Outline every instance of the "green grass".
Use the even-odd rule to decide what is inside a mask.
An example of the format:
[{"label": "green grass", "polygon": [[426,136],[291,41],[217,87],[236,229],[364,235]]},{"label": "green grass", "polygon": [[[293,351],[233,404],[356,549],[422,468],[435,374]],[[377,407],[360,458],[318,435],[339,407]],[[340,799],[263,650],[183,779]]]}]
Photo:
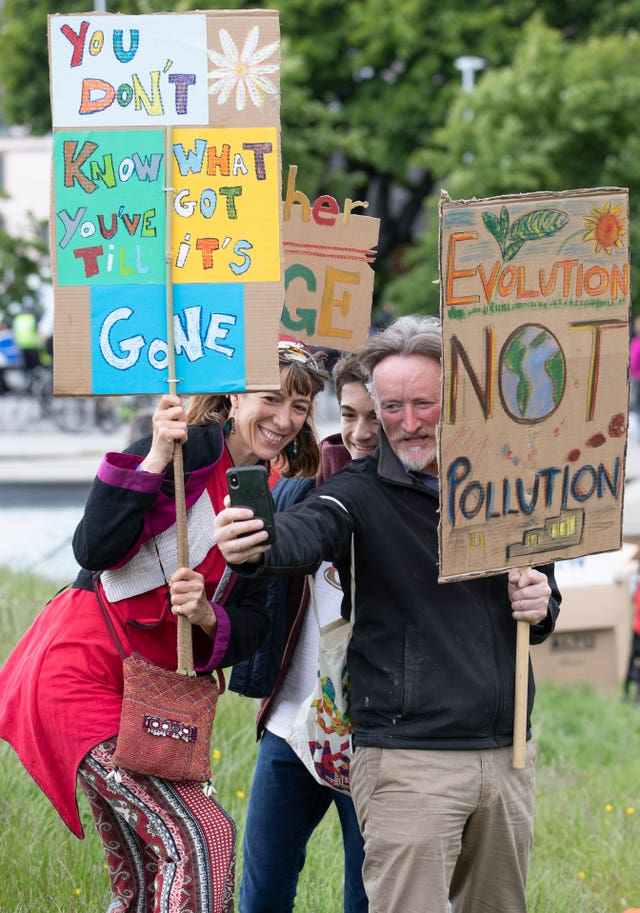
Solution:
[{"label": "green grass", "polygon": [[[585,688],[538,687],[533,732],[538,745],[535,844],[531,862],[528,893],[530,913],[620,913],[640,903],[640,707]],[[76,841],[24,770],[6,742],[0,745],[0,913],[102,913],[110,898],[101,847],[83,796],[78,799],[87,839]],[[227,692],[220,702],[214,730],[214,779],[219,799],[238,824],[238,872],[241,868],[241,840],[256,753],[253,725],[255,702]],[[332,811],[314,835],[300,882],[296,908],[304,913],[340,913],[342,869],[338,819]],[[0,569],[0,663],[56,587],[32,576]]]},{"label": "green grass", "polygon": [[531,913],[621,913],[630,907],[640,907],[640,876],[638,868],[638,853],[640,849],[640,706],[585,688],[540,686],[538,690],[534,715],[534,737],[538,745],[535,838],[530,873],[528,895]]}]

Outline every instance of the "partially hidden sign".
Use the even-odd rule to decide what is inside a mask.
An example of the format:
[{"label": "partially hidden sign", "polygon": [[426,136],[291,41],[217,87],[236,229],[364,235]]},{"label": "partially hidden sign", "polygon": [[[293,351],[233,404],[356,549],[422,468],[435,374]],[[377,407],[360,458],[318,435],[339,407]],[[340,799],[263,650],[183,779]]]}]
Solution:
[{"label": "partially hidden sign", "polygon": [[281,247],[281,172],[279,112],[279,25],[276,11],[212,11],[194,13],[133,16],[82,14],[49,16],[51,91],[54,134],[54,174],[51,216],[55,303],[55,391],[59,394],[161,393],[167,391],[167,278],[171,284],[178,393],[274,388],[279,382],[276,343],[284,293]]},{"label": "partially hidden sign", "polygon": [[622,545],[622,514],[628,407],[629,306],[630,300],[628,191],[609,187],[556,193],[529,194],[456,202],[443,197],[440,207],[441,308],[443,328],[443,406],[439,445],[441,490],[440,579],[450,580],[617,549]]},{"label": "partially hidden sign", "polygon": [[311,345],[353,352],[368,338],[371,319],[374,274],[372,269],[380,226],[379,220],[362,214],[359,210],[368,208],[368,202],[344,199],[342,211],[335,197],[323,194],[312,203],[305,194],[295,188],[297,166],[290,166],[283,210],[283,235],[285,278],[285,301],[281,321],[281,332],[294,336]]}]

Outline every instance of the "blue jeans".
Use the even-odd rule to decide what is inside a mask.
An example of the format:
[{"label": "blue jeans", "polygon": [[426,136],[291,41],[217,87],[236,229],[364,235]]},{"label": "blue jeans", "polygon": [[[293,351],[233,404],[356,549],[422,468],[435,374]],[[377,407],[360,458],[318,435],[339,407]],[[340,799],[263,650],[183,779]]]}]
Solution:
[{"label": "blue jeans", "polygon": [[[316,782],[284,739],[265,730],[261,741],[250,795],[244,843],[244,865],[239,898],[239,913],[290,913],[294,907],[298,876],[304,865],[308,840],[332,803],[336,805],[342,829],[345,856],[344,879],[344,913],[368,913],[368,904],[362,880],[363,844],[351,798]],[[329,879],[333,873],[327,871],[326,875]]]}]

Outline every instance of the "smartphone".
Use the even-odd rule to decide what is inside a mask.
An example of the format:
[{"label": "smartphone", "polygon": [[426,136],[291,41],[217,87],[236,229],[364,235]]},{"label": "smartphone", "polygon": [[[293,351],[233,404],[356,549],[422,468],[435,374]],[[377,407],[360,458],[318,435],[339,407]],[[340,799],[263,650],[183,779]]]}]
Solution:
[{"label": "smartphone", "polygon": [[273,544],[275,540],[274,504],[268,482],[268,475],[266,469],[258,464],[252,466],[235,467],[227,470],[226,474],[231,506],[238,507],[246,507],[253,510],[255,516],[263,520],[264,526],[268,533],[267,543]]}]

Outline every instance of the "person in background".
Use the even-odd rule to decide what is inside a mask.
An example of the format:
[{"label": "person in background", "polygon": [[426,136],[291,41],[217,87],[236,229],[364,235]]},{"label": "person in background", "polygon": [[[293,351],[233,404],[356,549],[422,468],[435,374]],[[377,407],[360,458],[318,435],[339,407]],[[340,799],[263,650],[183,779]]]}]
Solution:
[{"label": "person in background", "polygon": [[395,304],[391,301],[386,301],[384,305],[375,312],[370,329],[370,336],[385,329],[393,322],[395,315]]},{"label": "person in background", "polygon": [[[632,639],[627,672],[625,680],[623,693],[626,700],[630,699],[632,686],[635,690],[634,701],[640,704],[640,576],[637,572],[631,579],[633,584],[632,599],[634,606],[634,616],[632,626]],[[640,562],[640,549],[638,549],[634,557],[636,562]]]},{"label": "person in background", "polygon": [[12,326],[16,342],[22,354],[24,367],[29,373],[41,364],[41,355],[45,352],[43,342],[38,331],[38,324],[35,312],[30,308],[15,316]]},{"label": "person in background", "polygon": [[128,443],[132,444],[139,439],[151,433],[153,420],[153,410],[149,409],[144,409],[135,414],[130,421],[128,431]]},{"label": "person in background", "polygon": [[[285,740],[301,703],[312,691],[317,675],[319,640],[318,624],[309,604],[309,590],[304,575],[290,580],[269,582],[269,608],[272,623],[268,642],[256,655],[234,667],[229,687],[251,697],[263,697],[257,717],[258,756],[250,795],[244,842],[244,866],[239,895],[239,913],[289,913],[294,907],[299,875],[304,865],[308,840],[333,803],[340,819],[344,849],[344,913],[367,913],[368,905],[362,880],[363,844],[351,797],[317,783]],[[372,399],[365,387],[366,376],[355,355],[347,352],[336,361],[332,375],[340,410],[340,432],[323,440],[321,470],[316,479],[295,478],[279,481],[273,491],[278,511],[303,499],[308,492],[352,460],[372,453],[378,444],[378,422]],[[330,563],[323,563],[315,574],[320,623],[324,626],[339,618],[342,593],[335,569]]]},{"label": "person in background", "polygon": [[[374,454],[352,462],[299,503],[276,515],[276,543],[266,547],[262,522],[245,509],[227,508],[215,517],[216,541],[231,567],[248,576],[266,572],[278,576],[314,571],[322,559],[335,563],[345,590],[342,617],[350,617],[351,539],[355,550],[355,620],[348,656],[355,751],[350,766],[351,793],[366,846],[363,876],[371,913],[444,913],[449,899],[454,913],[525,913],[527,871],[533,836],[535,746],[528,742],[524,769],[512,767],[517,620],[530,624],[530,643],[539,643],[553,631],[560,601],[551,566],[444,583],[438,583],[439,497],[437,431],[440,419],[442,334],[437,318],[406,316],[367,341],[357,353],[371,380],[369,386],[380,422],[380,445]],[[527,716],[527,738],[535,688],[530,665]]]},{"label": "person in background", "polygon": [[23,364],[22,355],[16,341],[14,332],[6,321],[0,321],[0,395],[8,392],[12,389],[5,377],[5,371],[22,367]]},{"label": "person in background", "polygon": [[[82,569],[73,585],[52,599],[14,649],[0,673],[0,737],[11,744],[27,770],[77,837],[83,836],[76,800],[77,779],[88,799],[105,851],[113,899],[110,909],[155,912],[225,913],[234,907],[235,824],[220,805],[194,782],[174,782],[115,769],[113,759],[122,705],[122,664],[97,601],[100,595],[124,646],[163,668],[177,669],[176,615],[184,615],[192,625],[195,670],[205,675],[252,655],[267,633],[266,588],[262,583],[234,580],[213,540],[213,519],[227,492],[226,471],[228,467],[271,463],[285,450],[291,474],[315,475],[321,457],[312,418],[313,400],[324,384],[327,372],[303,345],[290,340],[278,343],[281,389],[276,391],[192,397],[188,415],[179,396],[163,395],[153,415],[153,432],[121,453],[108,453],[101,463],[73,542],[75,556]],[[176,444],[182,445],[191,567],[176,568],[176,520],[172,458]]]},{"label": "person in background", "polygon": [[633,331],[630,343],[630,360],[629,364],[630,386],[630,421],[636,437],[640,439],[640,315],[634,319],[633,326]]}]

